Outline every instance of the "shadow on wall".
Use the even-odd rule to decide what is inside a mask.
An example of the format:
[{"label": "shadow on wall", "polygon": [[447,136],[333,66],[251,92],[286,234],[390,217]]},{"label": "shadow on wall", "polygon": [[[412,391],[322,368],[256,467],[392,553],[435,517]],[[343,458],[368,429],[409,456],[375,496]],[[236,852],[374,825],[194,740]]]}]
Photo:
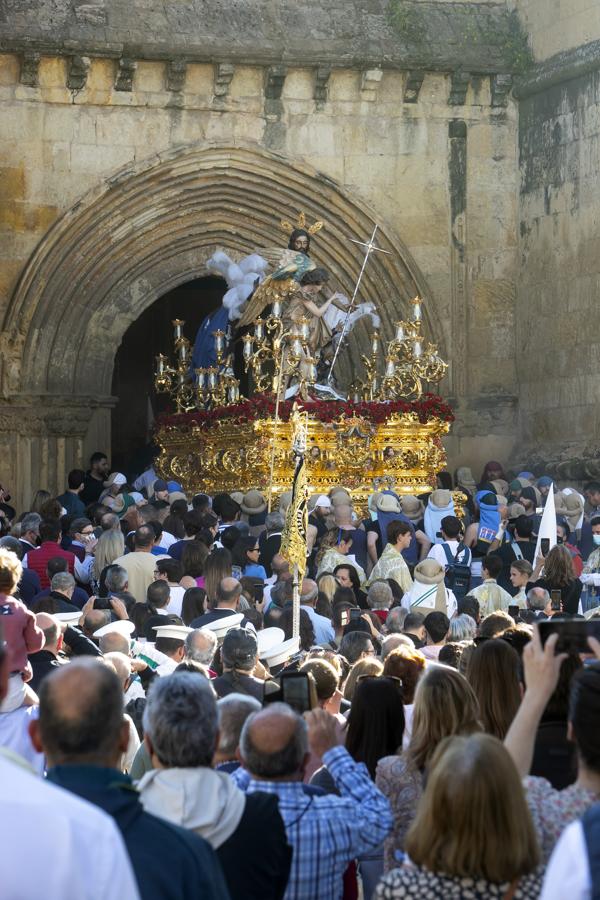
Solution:
[{"label": "shadow on wall", "polygon": [[220,306],[227,285],[221,278],[209,276],[197,279],[179,286],[158,299],[128,328],[116,353],[111,393],[119,399],[112,413],[112,468],[127,472],[136,468],[135,460],[147,442],[150,411],[150,402],[154,415],[171,408],[173,403],[166,394],[155,394],[153,384],[156,355],[163,352],[173,360],[173,320],[179,318],[185,320],[184,333],[193,345],[197,330],[206,315]]}]

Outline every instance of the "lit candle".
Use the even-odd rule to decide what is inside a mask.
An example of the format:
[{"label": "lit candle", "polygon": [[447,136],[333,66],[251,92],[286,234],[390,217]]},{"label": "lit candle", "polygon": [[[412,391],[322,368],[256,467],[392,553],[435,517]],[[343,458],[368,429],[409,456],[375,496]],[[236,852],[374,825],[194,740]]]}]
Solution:
[{"label": "lit candle", "polygon": [[196,368],[195,372],[197,379],[197,386],[200,388],[204,388],[206,379],[206,369],[202,368]]},{"label": "lit candle", "polygon": [[413,303],[412,320],[416,322],[421,321],[421,302],[419,297],[417,297],[411,302]]},{"label": "lit candle", "polygon": [[156,358],[157,368],[157,374],[162,375],[165,369],[166,357],[162,354],[158,354]]},{"label": "lit candle", "polygon": [[216,330],[213,334],[215,341],[215,348],[218,353],[223,351],[224,347],[224,342],[225,332],[221,330]]},{"label": "lit candle", "polygon": [[262,340],[264,337],[264,319],[260,318],[256,320],[255,327],[255,334],[257,340]]},{"label": "lit candle", "polygon": [[402,322],[396,322],[396,340],[400,342],[404,340],[405,336],[404,323]]},{"label": "lit candle", "polygon": [[302,316],[299,321],[300,334],[303,339],[307,340],[309,337],[309,321],[306,316]]},{"label": "lit candle", "polygon": [[272,306],[272,316],[276,318],[280,318],[282,310],[282,304],[280,300],[275,300]]},{"label": "lit candle", "polygon": [[177,319],[172,321],[174,328],[174,336],[175,340],[179,340],[182,336],[183,332],[182,331],[183,325],[185,324],[184,320],[179,320]]},{"label": "lit candle", "polygon": [[216,367],[210,367],[208,370],[208,386],[210,390],[214,390],[217,385],[217,371],[218,371]]},{"label": "lit candle", "polygon": [[422,353],[422,345],[420,341],[415,341],[413,349],[413,355],[415,359],[417,359],[421,357]]},{"label": "lit candle", "polygon": [[395,373],[395,363],[393,357],[387,357],[386,362],[386,377],[393,377]]},{"label": "lit candle", "polygon": [[301,340],[299,336],[294,336],[292,343],[292,353],[298,357],[302,355],[302,345]]},{"label": "lit candle", "polygon": [[373,336],[372,337],[372,351],[373,355],[377,355],[379,348],[379,336],[378,332],[374,332]]},{"label": "lit candle", "polygon": [[243,338],[243,355],[245,360],[249,360],[251,358],[253,351],[253,339],[250,334],[246,334]]},{"label": "lit candle", "polygon": [[179,357],[182,362],[186,361],[188,355],[189,343],[186,339],[181,339],[179,346]]}]

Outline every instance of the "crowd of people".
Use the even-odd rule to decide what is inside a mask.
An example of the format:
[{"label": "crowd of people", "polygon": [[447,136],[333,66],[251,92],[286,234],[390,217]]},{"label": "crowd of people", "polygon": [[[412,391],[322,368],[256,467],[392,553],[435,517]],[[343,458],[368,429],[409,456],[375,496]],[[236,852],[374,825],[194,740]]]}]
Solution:
[{"label": "crowd of people", "polygon": [[[186,495],[180,484],[159,478],[151,468],[135,477],[110,470],[105,453],[92,455],[88,472],[73,470],[60,497],[39,489],[26,510],[15,510],[8,491],[0,489],[0,796],[4,817],[0,895],[7,900],[70,898],[268,900],[394,900],[405,897],[579,900],[600,896],[600,642],[589,636],[584,653],[561,647],[560,632],[545,637],[543,622],[595,622],[600,613],[600,483],[568,487],[525,471],[508,478],[499,463],[489,462],[476,483],[469,468],[440,473],[435,491],[420,497],[375,490],[362,508],[342,485],[309,500],[306,575],[298,586],[280,547],[291,494],[281,494],[271,511],[261,491]],[[555,536],[539,540],[549,497],[556,511]]]}]

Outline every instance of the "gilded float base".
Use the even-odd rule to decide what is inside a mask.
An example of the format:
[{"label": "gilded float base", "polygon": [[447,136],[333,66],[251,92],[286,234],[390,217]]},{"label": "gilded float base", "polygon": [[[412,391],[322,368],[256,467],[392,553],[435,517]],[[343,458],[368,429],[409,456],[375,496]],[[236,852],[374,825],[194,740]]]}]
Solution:
[{"label": "gilded float base", "polygon": [[[413,413],[393,414],[386,422],[378,423],[354,415],[342,416],[330,423],[309,418],[306,462],[310,494],[326,493],[335,485],[345,486],[358,504],[363,505],[373,489],[393,489],[399,494],[421,494],[436,487],[435,474],[445,467],[446,455],[440,438],[449,431],[449,422],[435,417],[423,422]],[[246,491],[254,487],[268,493],[273,459],[272,504],[280,494],[290,489],[294,470],[291,422],[259,417],[251,422],[217,421],[209,425],[196,423],[184,416],[170,416],[168,423],[159,427],[156,438],[162,450],[156,466],[162,477],[179,481],[188,495],[201,491],[212,495],[222,491]]]}]

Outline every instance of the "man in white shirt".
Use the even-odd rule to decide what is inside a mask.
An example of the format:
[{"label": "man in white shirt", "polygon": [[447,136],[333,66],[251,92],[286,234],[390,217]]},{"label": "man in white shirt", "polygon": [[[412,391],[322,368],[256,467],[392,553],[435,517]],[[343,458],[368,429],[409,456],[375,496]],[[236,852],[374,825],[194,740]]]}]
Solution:
[{"label": "man in white shirt", "polygon": [[134,537],[134,551],[116,559],[113,563],[127,570],[129,590],[137,602],[142,603],[146,601],[148,587],[155,579],[155,565],[158,557],[152,554],[152,549],[154,545],[155,535],[154,529],[148,525],[142,525],[136,531]]},{"label": "man in white shirt", "polygon": [[571,900],[592,900],[592,881],[589,860],[584,831],[581,820],[576,820],[566,827],[556,845],[547,867],[540,900],[563,900],[567,897]]},{"label": "man in white shirt", "polygon": [[[27,898],[42,897],[46,900],[139,900],[137,883],[119,830],[110,816],[88,803],[42,780],[15,754],[0,747],[0,791],[4,827],[0,855],[1,865],[0,892],[3,898]],[[8,656],[0,633],[0,701],[6,696],[8,677]]]},{"label": "man in white shirt", "polygon": [[[451,558],[461,565],[470,566],[472,553],[469,548],[461,544],[460,538],[461,528],[460,520],[454,516],[446,516],[441,521],[442,542],[433,544],[428,554],[428,558],[433,558],[445,568],[449,566],[448,557],[444,549],[444,544],[448,548]],[[460,554],[458,549],[461,548]]]}]

